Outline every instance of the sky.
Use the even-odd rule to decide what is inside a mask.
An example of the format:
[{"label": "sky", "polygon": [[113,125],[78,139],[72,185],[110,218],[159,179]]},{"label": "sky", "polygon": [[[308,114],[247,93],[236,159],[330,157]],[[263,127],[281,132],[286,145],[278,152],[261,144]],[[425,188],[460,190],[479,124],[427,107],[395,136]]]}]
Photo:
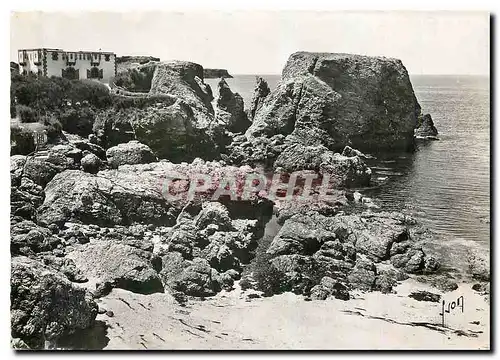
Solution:
[{"label": "sky", "polygon": [[198,12],[134,12],[118,13],[102,12],[36,12],[12,13],[11,18],[11,35],[10,56],[12,61],[17,61],[17,49],[45,47],[50,48],[61,48],[65,50],[112,51],[119,55],[149,55],[158,57],[162,60],[186,60],[198,63],[207,68],[224,68],[233,74],[280,74],[289,55],[296,51],[337,52],[400,58],[411,74],[461,74],[488,75],[490,68],[490,21],[488,13],[480,12],[293,12],[278,11]]}]

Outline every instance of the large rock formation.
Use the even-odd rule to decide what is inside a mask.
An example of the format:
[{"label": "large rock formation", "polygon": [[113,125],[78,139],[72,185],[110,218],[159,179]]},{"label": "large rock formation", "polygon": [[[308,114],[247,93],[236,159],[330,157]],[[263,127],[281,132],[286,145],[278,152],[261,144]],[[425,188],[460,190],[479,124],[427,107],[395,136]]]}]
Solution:
[{"label": "large rock formation", "polygon": [[[246,139],[250,144],[244,157],[256,158],[261,157],[261,161],[270,161],[265,157],[271,153],[261,149],[269,143],[275,141],[277,136],[285,136],[287,144],[300,144],[304,146],[324,146],[331,151],[339,151],[347,145],[363,150],[374,151],[391,149],[396,150],[407,150],[413,148],[413,133],[420,110],[407,72],[400,60],[380,57],[371,57],[358,55],[298,52],[291,55],[283,71],[281,80],[276,89],[269,94],[255,113],[252,125],[246,132]],[[236,143],[232,150],[234,157],[238,157],[242,152],[240,144]],[[270,152],[281,153],[285,147],[281,147]]]},{"label": "large rock formation", "polygon": [[221,79],[218,84],[218,96],[216,102],[216,121],[221,124],[227,129],[232,132],[244,132],[251,125],[244,110],[244,105],[243,98],[237,93],[233,93],[224,79]]},{"label": "large rock formation", "polygon": [[204,73],[203,71],[204,78],[208,79],[209,78],[233,78],[233,76],[229,74],[227,70],[225,69],[214,69],[204,68]]},{"label": "large rock formation", "polygon": [[47,342],[53,344],[60,337],[71,333],[79,329],[84,329],[91,326],[97,314],[97,305],[86,291],[73,285],[64,275],[44,265],[41,262],[22,256],[12,258],[11,271],[11,334],[13,338],[20,338],[32,349],[43,349]]},{"label": "large rock formation", "polygon": [[204,83],[202,66],[194,63],[179,61],[170,62],[151,62],[128,69],[115,77],[115,84],[126,90],[117,89],[113,107],[99,113],[94,124],[94,130],[104,147],[110,147],[135,139],[149,146],[160,158],[164,158],[174,161],[191,160],[202,155],[206,159],[215,159],[220,152],[218,138],[225,130],[215,120],[214,110],[211,103],[213,96],[210,86]]}]

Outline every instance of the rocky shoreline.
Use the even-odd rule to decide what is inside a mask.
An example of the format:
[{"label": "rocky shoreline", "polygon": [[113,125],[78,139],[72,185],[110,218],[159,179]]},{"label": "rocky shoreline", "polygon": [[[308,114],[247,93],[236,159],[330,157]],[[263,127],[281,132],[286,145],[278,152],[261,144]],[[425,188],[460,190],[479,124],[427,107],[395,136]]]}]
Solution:
[{"label": "rocky shoreline", "polygon": [[[241,95],[233,92],[222,78],[214,108],[212,90],[204,81],[207,69],[190,62],[160,62],[155,59],[126,58],[110,94],[110,104],[96,110],[87,134],[64,128],[41,150],[24,149],[18,137],[11,140],[11,323],[14,348],[61,348],[71,336],[112,326],[106,319],[119,314],[116,307],[104,305],[119,294],[168,303],[176,312],[200,299],[218,299],[236,287],[264,297],[292,292],[309,301],[356,299],[360,292],[390,294],[407,278],[438,278],[439,288],[452,292],[458,285],[440,275],[440,260],[421,246],[425,239],[416,221],[406,214],[385,212],[355,190],[370,184],[371,171],[364,161],[370,154],[389,149],[413,149],[415,137],[431,138],[438,134],[429,115],[422,114],[404,65],[399,60],[355,55],[296,52],[290,56],[278,87],[271,91],[263,79],[258,79],[250,110],[246,113]],[[480,256],[470,255],[471,275],[480,282],[476,291],[489,295],[489,264]],[[277,183],[290,183],[292,175],[305,180],[289,190],[272,187]],[[269,181],[270,188],[258,188],[246,179],[254,176]],[[328,193],[321,187],[311,187],[315,178],[332,186]],[[140,342],[127,345],[140,348]],[[245,194],[245,185],[253,189]],[[307,201],[297,201],[299,194]]]}]

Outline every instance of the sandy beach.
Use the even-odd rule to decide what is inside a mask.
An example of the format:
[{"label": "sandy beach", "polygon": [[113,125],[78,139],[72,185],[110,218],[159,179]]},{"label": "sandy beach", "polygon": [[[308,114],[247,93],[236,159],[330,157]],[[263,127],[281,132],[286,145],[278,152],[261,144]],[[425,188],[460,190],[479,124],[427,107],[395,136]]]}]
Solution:
[{"label": "sandy beach", "polygon": [[[472,290],[470,284],[461,283],[457,290],[443,294],[436,289],[409,279],[396,288],[397,294],[359,293],[354,299],[347,301],[332,299],[324,301],[304,301],[303,297],[288,293],[266,298],[249,298],[250,292],[243,292],[237,287],[231,292],[224,291],[203,301],[189,301],[185,307],[179,306],[169,294],[140,295],[116,288],[99,302],[99,306],[114,313],[112,318],[105,314],[98,315],[97,319],[108,326],[106,336],[109,340],[104,349],[304,349],[484,349],[489,349],[489,305],[486,297]],[[446,302],[455,300],[462,295],[464,299],[464,313],[459,310],[446,315],[444,328],[441,323],[441,303],[417,301],[406,295],[418,289],[440,294]]]}]

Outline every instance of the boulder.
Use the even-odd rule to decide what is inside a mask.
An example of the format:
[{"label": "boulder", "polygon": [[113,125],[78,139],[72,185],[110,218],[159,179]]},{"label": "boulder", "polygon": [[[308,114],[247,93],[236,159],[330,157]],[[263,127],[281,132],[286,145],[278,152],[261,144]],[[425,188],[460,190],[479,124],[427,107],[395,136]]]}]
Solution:
[{"label": "boulder", "polygon": [[44,197],[44,191],[42,186],[35,184],[33,181],[26,177],[21,177],[19,185],[12,184],[10,201],[11,207],[11,216],[19,216],[28,220],[34,220],[36,213],[36,209],[43,203]]},{"label": "boulder", "polygon": [[183,293],[186,295],[202,297],[215,295],[216,292],[220,290],[219,284],[215,281],[213,272],[207,260],[199,258],[191,260],[184,260],[181,254],[176,252],[171,252],[162,257],[162,268],[161,275],[164,282],[174,291]]},{"label": "boulder", "polygon": [[419,115],[417,119],[417,124],[414,133],[415,137],[419,139],[437,139],[438,131],[434,125],[432,118],[430,114],[423,115]]},{"label": "boulder", "polygon": [[324,300],[330,296],[332,296],[338,299],[345,300],[349,300],[349,294],[345,285],[328,276],[324,276],[321,280],[319,284],[314,286],[311,290],[310,295],[312,300]]},{"label": "boulder", "polygon": [[376,268],[373,262],[368,259],[367,257],[360,254],[357,256],[356,263],[353,269],[348,276],[349,283],[352,288],[368,291],[372,290],[375,285],[376,277]]},{"label": "boulder", "polygon": [[274,238],[266,252],[268,254],[272,256],[276,256],[288,254],[292,254],[311,255],[318,251],[323,243],[335,239],[335,234],[329,229],[327,223],[327,218],[321,215],[304,216],[296,215],[285,221],[278,233]]},{"label": "boulder", "polygon": [[367,155],[356,149],[351,148],[350,146],[346,146],[343,150],[341,154],[343,156],[352,157],[357,156],[362,159],[369,159],[373,158],[373,156]]},{"label": "boulder", "polygon": [[98,172],[102,164],[102,162],[99,157],[92,153],[90,153],[86,155],[81,159],[81,166],[83,171],[94,174]]},{"label": "boulder", "polygon": [[[406,273],[421,273],[425,271],[435,271],[436,268],[433,264],[432,268],[427,268],[426,265],[430,262],[428,257],[421,248],[417,247],[411,247],[407,252],[400,254],[395,255],[390,258],[391,262],[394,266],[394,267],[403,269]],[[431,261],[434,263],[434,260]]]},{"label": "boulder", "polygon": [[395,287],[399,281],[402,281],[408,279],[408,275],[402,271],[395,269],[392,265],[388,264],[380,263],[376,263],[376,272],[377,276],[375,280],[374,286],[374,290],[380,291],[383,293],[389,293],[393,292],[393,287]]},{"label": "boulder", "polygon": [[276,159],[274,166],[289,172],[304,170],[314,170],[320,173],[321,175],[328,174],[332,187],[338,187],[368,186],[371,176],[371,171],[357,155],[347,156],[332,152],[322,145],[316,146],[305,146],[301,144],[294,144],[287,147]]},{"label": "boulder", "polygon": [[202,204],[202,208],[194,220],[196,228],[200,230],[205,229],[209,225],[217,225],[217,229],[225,231],[232,229],[231,218],[230,218],[228,209],[223,204],[216,202],[206,202]]},{"label": "boulder", "polygon": [[224,79],[221,79],[218,84],[218,96],[216,102],[216,107],[215,111],[216,117],[216,121],[224,126],[228,130],[232,132],[244,132],[251,125],[244,110],[244,105],[243,98],[237,93],[233,93]]},{"label": "boulder", "polygon": [[123,219],[119,209],[113,201],[111,197],[111,189],[113,184],[108,180],[77,170],[68,170],[57,175],[47,186],[45,190],[46,196],[43,205],[38,209],[37,218],[38,222],[49,225],[53,223],[61,225],[67,221],[74,220],[78,220],[103,226],[121,223]]},{"label": "boulder", "polygon": [[84,156],[89,152],[94,154],[102,160],[106,159],[105,158],[105,151],[100,145],[96,143],[98,140],[96,136],[92,134],[87,138],[82,137],[74,134],[63,132],[64,138],[69,143],[55,146],[50,150],[55,151],[57,148],[57,151],[62,151],[66,157],[74,158],[77,162]]},{"label": "boulder", "polygon": [[157,161],[156,157],[150,148],[146,145],[134,140],[127,143],[118,145],[110,148],[106,151],[106,156],[108,163],[111,167],[116,168],[121,165],[130,164],[130,165],[137,164],[143,164]]},{"label": "boulder", "polygon": [[486,252],[475,249],[468,250],[466,258],[469,266],[469,271],[473,278],[477,280],[484,281],[490,281],[490,264],[488,256]]},{"label": "boulder", "polygon": [[19,185],[24,171],[24,168],[27,158],[25,155],[14,155],[10,157],[10,168],[11,184],[12,186],[17,185]]},{"label": "boulder", "polygon": [[112,226],[118,224],[141,223],[161,223],[167,225],[175,220],[175,216],[167,211],[173,206],[164,200],[162,193],[162,183],[157,174],[151,173],[131,172],[114,170],[102,171],[97,175],[91,174],[77,170],[68,170],[57,175],[47,186],[45,190],[46,195],[43,205],[38,209],[37,216],[38,221],[45,224],[55,223],[61,225],[69,221],[76,221],[103,226]]},{"label": "boulder", "polygon": [[265,99],[270,93],[270,89],[266,80],[261,77],[256,77],[256,85],[253,92],[252,97],[251,103],[249,109],[249,116],[251,120],[254,118],[255,114],[260,108]]},{"label": "boulder", "polygon": [[84,289],[74,286],[65,276],[35,260],[20,256],[12,258],[11,269],[11,331],[12,337],[22,339],[31,349],[43,349],[46,341],[53,342],[62,336],[91,326],[97,314],[98,306]]},{"label": "boulder", "polygon": [[435,294],[427,291],[421,290],[417,291],[415,291],[409,294],[408,296],[418,301],[436,302],[440,302],[441,297],[439,294]]},{"label": "boulder", "polygon": [[72,259],[79,270],[88,278],[95,278],[101,283],[108,282],[112,283],[116,287],[139,293],[146,294],[158,292],[163,292],[163,285],[157,272],[155,271],[151,262],[151,254],[133,247],[115,242],[105,241],[96,241],[79,246],[72,252],[67,255],[67,258]]},{"label": "boulder", "polygon": [[29,220],[26,220],[11,224],[10,250],[12,256],[19,255],[31,256],[37,253],[51,251],[57,248],[61,243],[61,239],[58,237],[53,235],[51,230],[40,226]]},{"label": "boulder", "polygon": [[57,165],[43,159],[36,157],[28,157],[25,164],[24,169],[23,176],[27,177],[38,185],[45,187],[50,180],[58,173],[69,167],[64,165]]}]

